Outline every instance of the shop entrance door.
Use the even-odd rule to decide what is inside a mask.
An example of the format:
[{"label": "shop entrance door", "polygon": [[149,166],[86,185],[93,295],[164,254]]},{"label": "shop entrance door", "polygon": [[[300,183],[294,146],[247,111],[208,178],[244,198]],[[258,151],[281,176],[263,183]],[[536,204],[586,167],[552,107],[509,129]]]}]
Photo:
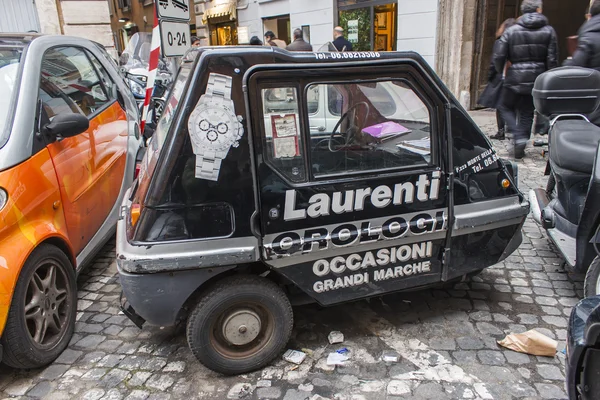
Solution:
[{"label": "shop entrance door", "polygon": [[353,43],[353,51],[393,51],[396,49],[397,30],[397,3],[382,1],[361,2],[360,6],[354,5],[341,5],[344,3],[350,3],[340,1],[339,14],[339,24],[344,30],[346,39]]},{"label": "shop entrance door", "polygon": [[238,45],[237,32],[237,27],[235,22],[227,22],[225,23],[214,24],[211,28],[211,45],[218,45],[222,46],[229,45]]}]

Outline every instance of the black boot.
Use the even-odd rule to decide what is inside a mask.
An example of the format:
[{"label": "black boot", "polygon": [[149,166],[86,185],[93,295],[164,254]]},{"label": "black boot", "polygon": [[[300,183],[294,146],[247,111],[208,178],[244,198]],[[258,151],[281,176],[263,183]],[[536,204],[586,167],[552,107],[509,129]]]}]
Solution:
[{"label": "black boot", "polygon": [[490,136],[491,139],[500,140],[505,140],[505,131],[502,129],[501,129],[494,135]]},{"label": "black boot", "polygon": [[519,144],[515,143],[514,145],[513,152],[513,157],[518,160],[524,158],[525,154],[526,142],[525,143]]}]

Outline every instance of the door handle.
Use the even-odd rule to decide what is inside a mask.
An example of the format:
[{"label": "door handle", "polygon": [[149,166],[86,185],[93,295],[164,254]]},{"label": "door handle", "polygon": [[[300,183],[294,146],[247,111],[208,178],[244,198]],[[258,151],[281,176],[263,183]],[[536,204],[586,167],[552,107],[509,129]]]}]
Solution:
[{"label": "door handle", "polygon": [[315,129],[320,132],[324,132],[326,129],[326,127],[324,126],[320,126],[316,127],[310,127],[311,130],[315,130]]}]

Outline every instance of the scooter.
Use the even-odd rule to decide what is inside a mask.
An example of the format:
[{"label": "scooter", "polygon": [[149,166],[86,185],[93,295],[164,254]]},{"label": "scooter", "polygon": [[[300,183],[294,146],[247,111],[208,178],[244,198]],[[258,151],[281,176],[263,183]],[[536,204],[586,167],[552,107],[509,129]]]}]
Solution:
[{"label": "scooter", "polygon": [[600,72],[590,69],[575,67],[564,67],[549,71],[539,76],[535,83],[533,91],[534,103],[537,111],[550,119],[549,142],[549,158],[545,174],[549,177],[546,189],[540,188],[530,191],[530,198],[533,217],[547,232],[549,237],[563,257],[568,270],[573,272],[586,273],[584,292],[586,297],[600,294],[600,127],[592,124],[586,116],[594,111],[600,104]]}]

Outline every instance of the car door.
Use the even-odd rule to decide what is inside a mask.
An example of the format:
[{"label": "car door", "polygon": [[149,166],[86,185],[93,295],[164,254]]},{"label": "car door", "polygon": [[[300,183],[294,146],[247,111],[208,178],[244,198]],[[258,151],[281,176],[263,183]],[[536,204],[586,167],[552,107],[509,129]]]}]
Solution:
[{"label": "car door", "polygon": [[[301,70],[283,66],[280,70],[256,71],[249,78],[251,110],[257,116],[254,127],[260,204],[260,222],[264,262],[295,283],[322,304],[330,304],[429,284],[442,280],[444,250],[446,245],[448,211],[446,142],[442,134],[445,130],[444,98],[423,70],[408,62],[399,62],[395,65],[375,63],[367,68],[318,66]],[[337,117],[320,136],[311,135],[313,122],[307,95],[316,88],[330,98],[325,108],[331,118]],[[287,91],[296,102],[288,102],[287,114],[273,113],[261,101],[261,93],[274,89]],[[416,118],[389,94],[389,90],[403,94],[408,90],[419,103],[421,119]],[[338,132],[332,132],[334,125],[339,125]]]},{"label": "car door", "polygon": [[89,51],[79,47],[55,47],[46,51],[43,58],[41,69],[39,100],[41,104],[42,121],[52,120],[56,115],[63,113],[81,113],[89,119],[89,128],[86,132],[70,138],[58,138],[47,145],[53,161],[59,183],[69,238],[76,253],[80,252],[91,239],[106,219],[116,200],[123,180],[126,157],[127,133],[126,115],[116,100],[110,85],[110,78],[100,63]]}]

